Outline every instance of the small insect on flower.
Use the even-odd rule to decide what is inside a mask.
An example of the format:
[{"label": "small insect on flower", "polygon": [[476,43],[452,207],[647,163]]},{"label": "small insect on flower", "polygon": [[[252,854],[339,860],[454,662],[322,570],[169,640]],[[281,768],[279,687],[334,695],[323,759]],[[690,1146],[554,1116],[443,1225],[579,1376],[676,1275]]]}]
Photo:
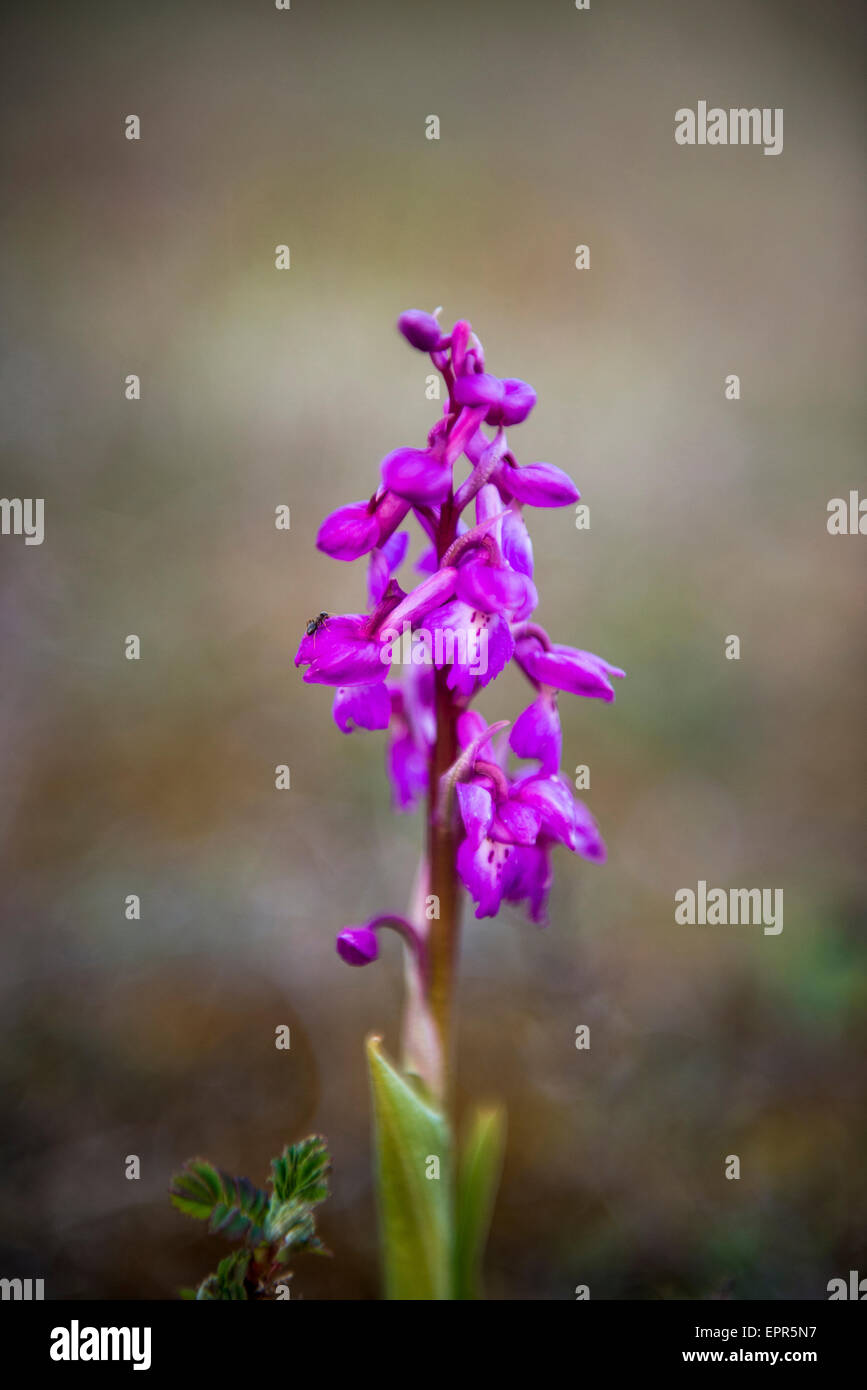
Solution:
[{"label": "small insect on flower", "polygon": [[306,635],[312,636],[324,627],[330,615],[325,612],[320,612],[317,617],[310,619],[306,625]]}]

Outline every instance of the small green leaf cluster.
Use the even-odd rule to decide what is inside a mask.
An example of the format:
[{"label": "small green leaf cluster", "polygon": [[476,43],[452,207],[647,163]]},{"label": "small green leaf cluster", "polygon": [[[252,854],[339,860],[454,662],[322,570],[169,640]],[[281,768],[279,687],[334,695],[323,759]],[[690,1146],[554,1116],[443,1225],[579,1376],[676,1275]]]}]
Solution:
[{"label": "small green leaf cluster", "polygon": [[199,1300],[242,1300],[288,1296],[287,1284],[292,1275],[286,1266],[296,1255],[304,1252],[328,1253],[316,1235],[313,1209],[329,1195],[330,1158],[324,1138],[312,1136],[286,1148],[272,1163],[266,1191],[255,1186],[249,1179],[231,1177],[203,1158],[190,1159],[172,1180],[169,1195],[174,1206],[188,1216],[208,1222],[210,1231],[241,1243],[241,1248],[227,1255],[195,1290],[184,1290],[183,1297]]}]

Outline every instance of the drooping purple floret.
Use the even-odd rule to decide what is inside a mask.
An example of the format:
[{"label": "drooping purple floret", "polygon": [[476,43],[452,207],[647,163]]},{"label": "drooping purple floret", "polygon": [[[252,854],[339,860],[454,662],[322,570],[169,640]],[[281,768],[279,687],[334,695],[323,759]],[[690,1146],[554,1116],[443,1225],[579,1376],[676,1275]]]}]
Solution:
[{"label": "drooping purple floret", "polygon": [[610,678],[625,678],[625,672],[593,654],[563,645],[543,643],[532,636],[526,639],[519,639],[516,648],[516,659],[528,677],[535,683],[587,697],[612,702],[616,696]]},{"label": "drooping purple floret", "polygon": [[338,934],[336,944],[338,953],[349,965],[362,966],[370,963],[378,958],[379,948],[375,932],[366,926],[351,926],[343,928]]}]

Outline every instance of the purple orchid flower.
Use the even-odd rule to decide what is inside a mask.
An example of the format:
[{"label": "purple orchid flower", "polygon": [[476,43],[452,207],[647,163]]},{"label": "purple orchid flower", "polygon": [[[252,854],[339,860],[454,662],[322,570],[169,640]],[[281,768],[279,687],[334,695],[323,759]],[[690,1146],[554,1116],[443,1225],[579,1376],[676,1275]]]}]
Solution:
[{"label": "purple orchid flower", "polygon": [[[466,319],[445,330],[436,314],[414,309],[399,316],[398,330],[414,349],[428,354],[446,389],[442,414],[423,441],[396,449],[381,462],[381,485],[369,500],[340,507],[323,522],[316,541],[320,551],[345,562],[368,556],[369,612],[322,617],[309,626],[294,658],[309,683],[335,686],[333,716],[342,732],[388,730],[387,763],[397,809],[408,809],[427,795],[427,851],[418,880],[424,900],[438,905],[430,917],[415,908],[412,919],[381,917],[340,931],[337,951],[351,965],[367,964],[378,957],[378,928],[387,924],[401,933],[414,962],[408,1055],[435,1094],[442,1094],[448,1054],[446,1035],[460,883],[476,902],[476,917],[496,915],[503,903],[524,903],[532,922],[545,922],[556,846],[596,863],[605,860],[605,847],[595,822],[559,771],[563,747],[557,695],[566,692],[610,702],[623,671],[590,652],[554,643],[532,617],[538,605],[533,549],[522,510],[526,507],[564,507],[581,497],[569,474],[549,463],[519,464],[506,433],[525,419],[537,403],[534,388],[520,378],[495,376],[486,367],[484,348]],[[468,706],[513,660],[534,688],[534,696],[507,735]],[[399,528],[414,513],[429,546],[416,563],[421,582],[405,593],[393,577],[407,557],[408,534]],[[462,458],[469,468],[462,482],[454,474]],[[510,772],[510,759],[519,759],[523,767]],[[474,501],[474,522],[463,515]]]},{"label": "purple orchid flower", "polygon": [[391,535],[400,525],[409,511],[409,501],[383,489],[368,502],[358,502],[337,509],[322,523],[317,538],[317,547],[332,558],[348,561],[352,561],[368,553],[376,547],[383,547]]},{"label": "purple orchid flower", "polygon": [[303,637],[295,657],[295,666],[307,665],[303,678],[307,682],[346,687],[371,685],[386,678],[391,663],[390,632],[400,632],[400,624],[418,622],[453,592],[456,581],[456,570],[443,567],[408,595],[403,592],[394,580],[390,581],[382,598],[371,614],[326,615],[324,621]]},{"label": "purple orchid flower", "polygon": [[350,733],[352,724],[359,729],[374,731],[388,728],[392,712],[390,696],[380,680],[375,683],[341,686],[336,689],[332,710],[334,721],[343,733]]},{"label": "purple orchid flower", "polygon": [[458,598],[431,614],[431,625],[435,638],[441,638],[441,655],[434,646],[434,662],[438,669],[448,668],[447,687],[467,699],[502,673],[514,652],[514,643],[508,619],[498,612],[486,612]]},{"label": "purple orchid flower", "polygon": [[516,632],[516,660],[530,680],[538,686],[548,686],[580,695],[611,702],[616,698],[609,677],[624,678],[625,672],[592,653],[565,646],[552,644],[546,632],[535,624],[528,624]]},{"label": "purple orchid flower", "polygon": [[[495,916],[504,898],[510,901],[530,900],[533,920],[539,921],[544,914],[550,873],[542,871],[552,846],[558,843],[586,858],[600,862],[605,859],[605,848],[591,815],[574,800],[568,782],[558,774],[529,773],[512,781],[496,762],[475,759],[473,780],[458,786],[457,796],[466,835],[457,852],[458,873],[477,905],[476,917]],[[527,876],[526,892],[521,886]]]},{"label": "purple orchid flower", "polygon": [[307,665],[303,678],[307,682],[346,687],[365,685],[384,680],[389,669],[380,659],[380,647],[369,617],[359,614],[330,616],[318,631],[304,636],[300,644],[295,659],[295,666]]}]

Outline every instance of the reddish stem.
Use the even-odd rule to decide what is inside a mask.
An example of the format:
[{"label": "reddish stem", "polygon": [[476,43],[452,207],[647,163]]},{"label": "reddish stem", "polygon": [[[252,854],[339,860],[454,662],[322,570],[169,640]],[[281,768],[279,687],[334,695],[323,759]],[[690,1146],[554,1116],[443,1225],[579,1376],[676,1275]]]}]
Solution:
[{"label": "reddish stem", "polygon": [[[459,941],[460,917],[460,895],[456,869],[457,840],[453,813],[443,822],[438,813],[440,780],[458,757],[457,722],[460,709],[447,683],[448,669],[435,670],[435,698],[436,740],[430,756],[427,819],[428,856],[430,869],[430,893],[436,900],[439,915],[431,920],[428,941],[428,998],[441,1045],[444,1088],[448,1092],[452,1057],[452,1010]],[[454,541],[458,515],[450,498],[442,507],[436,544],[439,561]]]}]

